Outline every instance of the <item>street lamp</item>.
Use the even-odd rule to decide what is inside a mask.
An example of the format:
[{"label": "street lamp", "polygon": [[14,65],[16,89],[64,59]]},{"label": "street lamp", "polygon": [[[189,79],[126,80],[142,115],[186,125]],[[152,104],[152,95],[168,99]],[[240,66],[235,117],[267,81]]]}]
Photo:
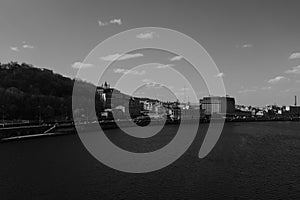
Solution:
[{"label": "street lamp", "polygon": [[67,106],[63,106],[64,114],[64,120],[67,121],[68,117],[68,111]]},{"label": "street lamp", "polygon": [[39,125],[41,122],[41,109],[40,105],[38,106],[39,112]]},{"label": "street lamp", "polygon": [[4,109],[4,105],[2,105],[2,124],[4,128],[4,115],[5,117]]}]

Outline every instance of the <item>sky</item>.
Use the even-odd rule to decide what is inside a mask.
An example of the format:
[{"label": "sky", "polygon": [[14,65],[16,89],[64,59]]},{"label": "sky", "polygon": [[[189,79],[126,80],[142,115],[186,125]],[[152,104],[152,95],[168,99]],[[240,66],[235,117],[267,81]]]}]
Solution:
[{"label": "sky", "polygon": [[[92,50],[100,43],[111,36],[130,29],[142,27],[161,27],[175,30],[190,36],[204,47],[219,68],[220,74],[215,74],[216,78],[223,78],[227,94],[235,97],[238,104],[263,106],[268,104],[289,105],[294,103],[294,95],[300,96],[300,28],[299,24],[300,14],[299,10],[300,2],[296,0],[284,0],[278,1],[262,0],[229,0],[225,1],[207,0],[184,1],[174,0],[170,1],[156,0],[150,1],[138,0],[116,1],[112,0],[82,1],[75,0],[71,1],[62,0],[58,1],[34,0],[1,0],[0,5],[0,63],[6,63],[12,61],[25,62],[38,67],[48,68],[58,73],[71,77],[75,77],[78,71],[78,67]],[[141,52],[134,52],[134,54],[142,54],[142,56],[134,56],[118,61],[120,65],[116,66],[112,73],[126,75],[129,80],[138,79],[147,85],[154,85],[159,82],[173,91],[181,101],[193,100],[191,90],[187,81],[170,74],[163,65],[187,67],[189,63],[181,63],[180,59],[173,61],[170,60],[177,55],[171,53],[161,53],[160,57],[155,55],[160,51],[146,51]],[[133,65],[135,59],[140,59],[139,65],[133,66],[136,71],[126,71],[122,62]],[[122,91],[126,91],[131,81],[127,81],[128,85],[122,83],[118,88]],[[196,91],[201,97],[208,94],[204,84],[201,91]],[[152,58],[151,62],[146,58],[145,54]],[[156,77],[160,80],[152,80]],[[162,75],[161,79],[157,74]],[[154,57],[158,61],[153,61]],[[155,74],[158,69],[162,69]]]}]

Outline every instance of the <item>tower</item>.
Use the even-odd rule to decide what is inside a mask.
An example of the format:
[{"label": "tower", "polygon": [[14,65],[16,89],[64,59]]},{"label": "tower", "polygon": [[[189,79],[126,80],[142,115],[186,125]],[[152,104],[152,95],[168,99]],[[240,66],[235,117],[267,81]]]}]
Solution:
[{"label": "tower", "polygon": [[295,106],[297,106],[297,96],[295,94]]},{"label": "tower", "polygon": [[183,101],[185,104],[186,102],[186,88],[184,84],[183,93],[184,93],[183,96],[184,94]]}]

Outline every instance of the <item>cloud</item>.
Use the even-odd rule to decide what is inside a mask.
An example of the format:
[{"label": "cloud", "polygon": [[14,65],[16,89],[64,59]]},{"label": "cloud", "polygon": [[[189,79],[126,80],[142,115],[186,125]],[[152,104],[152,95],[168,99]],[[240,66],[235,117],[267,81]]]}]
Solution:
[{"label": "cloud", "polygon": [[169,68],[175,66],[174,64],[158,64],[156,68],[159,69]]},{"label": "cloud", "polygon": [[113,72],[118,73],[126,74],[139,75],[143,75],[147,72],[144,70],[140,71],[136,70],[131,70],[119,68],[113,70],[115,71]]},{"label": "cloud", "polygon": [[182,59],[183,59],[183,57],[179,55],[180,56],[175,56],[171,58],[170,57],[170,61],[178,61]]},{"label": "cloud", "polygon": [[295,52],[291,54],[289,58],[290,59],[296,59],[300,58],[300,52]]},{"label": "cloud", "polygon": [[107,22],[103,22],[99,20],[98,23],[100,27],[103,26],[105,26],[109,24]]},{"label": "cloud", "polygon": [[156,83],[156,82],[150,79],[143,79],[142,82],[147,84]]},{"label": "cloud", "polygon": [[254,89],[246,89],[238,91],[238,93],[243,94],[248,93],[255,92],[258,90]]},{"label": "cloud", "polygon": [[142,82],[145,83],[146,83],[147,87],[150,87],[159,88],[163,87],[163,85],[150,79],[143,79]]},{"label": "cloud", "polygon": [[175,92],[174,94],[177,96],[182,96],[186,94],[183,92]]},{"label": "cloud", "polygon": [[300,74],[300,65],[298,66],[292,68],[292,69],[285,71],[285,73],[290,74]]},{"label": "cloud", "polygon": [[222,78],[226,75],[222,72],[218,73],[220,74],[218,74],[214,76],[218,78]]},{"label": "cloud", "polygon": [[100,27],[110,25],[108,24],[113,24],[122,25],[122,20],[120,19],[113,19],[108,22],[105,22],[98,20],[98,24]]},{"label": "cloud", "polygon": [[144,32],[146,33],[141,33],[135,36],[139,39],[143,39],[145,40],[149,39],[153,39],[155,37],[159,37],[157,36],[159,35],[154,32]]},{"label": "cloud", "polygon": [[147,83],[146,87],[157,88],[161,88],[164,86],[162,84],[154,82],[150,83]]},{"label": "cloud", "polygon": [[11,50],[17,52],[19,52],[19,48],[17,47],[10,47]]},{"label": "cloud", "polygon": [[99,58],[105,61],[110,61],[121,60],[125,60],[133,58],[136,58],[144,56],[144,55],[140,53],[132,54],[120,54],[116,53],[116,54],[109,55]]},{"label": "cloud", "polygon": [[278,76],[276,77],[269,80],[268,79],[268,83],[273,84],[275,84],[287,79],[288,78],[286,78],[282,76]]},{"label": "cloud", "polygon": [[112,24],[115,24],[122,25],[122,23],[121,19],[114,19],[110,20],[111,25]]},{"label": "cloud", "polygon": [[249,43],[244,43],[246,44],[239,45],[239,44],[234,47],[238,48],[250,48],[254,47],[254,45]]},{"label": "cloud", "polygon": [[253,47],[253,44],[244,44],[243,43],[242,48],[249,48]]},{"label": "cloud", "polygon": [[33,49],[34,47],[34,46],[27,44],[23,44],[22,48],[23,47],[25,49]]},{"label": "cloud", "polygon": [[179,91],[189,91],[190,89],[191,88],[183,87],[185,88],[180,88]]},{"label": "cloud", "polygon": [[91,64],[79,62],[74,62],[76,63],[72,64],[72,68],[80,69],[81,68],[86,68],[93,67],[93,65]]},{"label": "cloud", "polygon": [[273,88],[270,86],[265,86],[260,89],[265,90],[269,90]]},{"label": "cloud", "polygon": [[[21,48],[22,47],[24,49],[32,49],[35,47],[33,46],[28,44],[24,41],[23,40]],[[11,46],[10,48],[12,51],[19,52],[20,51],[19,47],[15,46]]]}]

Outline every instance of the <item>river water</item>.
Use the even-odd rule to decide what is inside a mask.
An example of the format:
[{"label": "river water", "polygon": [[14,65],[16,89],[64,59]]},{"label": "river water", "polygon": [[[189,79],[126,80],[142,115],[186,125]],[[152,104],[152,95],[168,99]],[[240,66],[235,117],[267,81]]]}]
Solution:
[{"label": "river water", "polygon": [[[143,174],[132,174],[120,172],[103,165],[91,156],[84,147],[76,134],[53,137],[30,139],[19,141],[0,143],[0,200],[13,199],[81,199],[146,199],[300,199],[300,122],[253,122],[241,123],[227,123],[218,142],[212,152],[202,160],[197,157],[207,125],[201,125],[198,134],[191,146],[182,157],[169,166],[154,172]],[[163,134],[151,141],[130,141],[130,138],[120,136],[120,130],[111,130],[107,132],[111,140],[126,149],[132,148],[133,151],[145,151],[160,147],[172,139],[178,128],[171,124],[165,129]]]}]

